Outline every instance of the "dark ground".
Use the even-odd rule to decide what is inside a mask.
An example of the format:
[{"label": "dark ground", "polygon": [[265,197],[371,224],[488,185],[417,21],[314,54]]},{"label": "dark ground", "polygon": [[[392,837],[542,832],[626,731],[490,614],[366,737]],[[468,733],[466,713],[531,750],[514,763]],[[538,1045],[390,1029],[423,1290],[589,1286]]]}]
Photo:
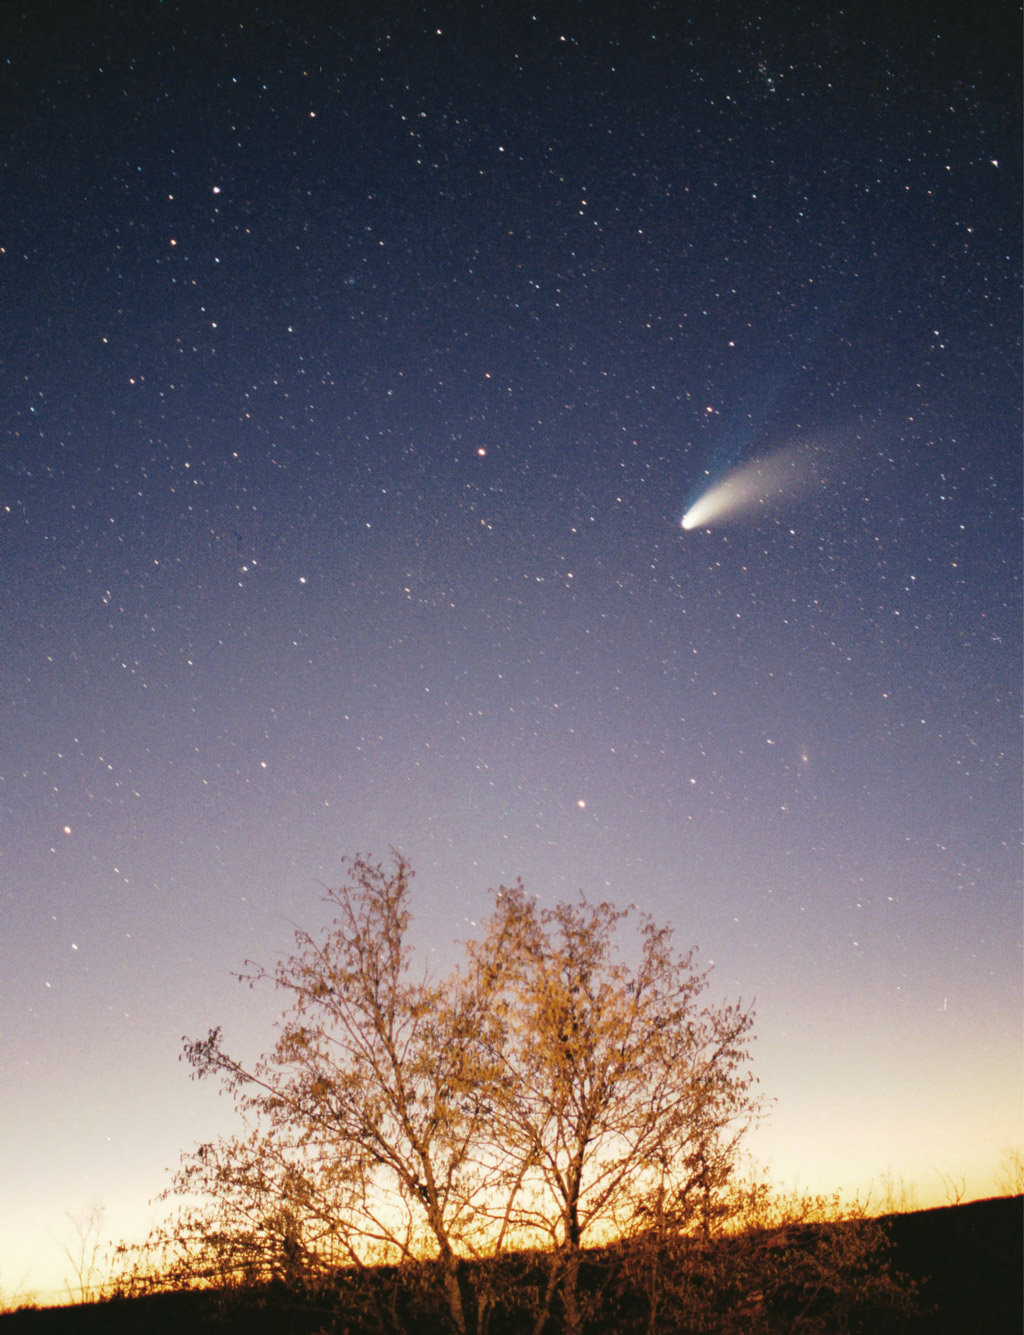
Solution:
[{"label": "dark ground", "polygon": [[[956,1206],[897,1215],[891,1218],[892,1260],[894,1267],[921,1283],[924,1311],[901,1327],[910,1335],[964,1335],[965,1331],[994,1335],[1020,1335],[1024,1327],[1024,1196],[989,1199]],[[311,1335],[325,1324],[329,1314],[293,1303],[285,1295],[263,1305],[237,1302],[226,1309],[212,1293],[173,1293],[73,1307],[28,1309],[0,1315],[0,1335],[101,1335],[145,1332],[154,1335],[192,1335],[197,1331],[218,1331],[225,1335]]]},{"label": "dark ground", "polygon": [[1024,1196],[989,1199],[956,1206],[897,1215],[891,1221],[894,1266],[922,1283],[924,1302],[936,1305],[936,1311],[913,1322],[909,1330],[937,1335],[963,1335],[967,1332],[983,1332],[987,1335],[1020,1335],[1024,1329]]}]

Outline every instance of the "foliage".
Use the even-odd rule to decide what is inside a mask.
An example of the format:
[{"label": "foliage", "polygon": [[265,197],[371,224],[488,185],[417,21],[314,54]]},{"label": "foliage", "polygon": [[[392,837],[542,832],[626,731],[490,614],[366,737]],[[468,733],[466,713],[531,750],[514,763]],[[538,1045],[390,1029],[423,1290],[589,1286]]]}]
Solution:
[{"label": "foliage", "polygon": [[234,1100],[243,1129],[187,1155],[170,1189],[177,1211],[127,1263],[122,1289],[201,1286],[254,1291],[269,1284],[295,1294],[330,1296],[351,1330],[449,1329],[459,1335],[518,1330],[581,1335],[617,1311],[621,1330],[840,1330],[852,1291],[888,1293],[879,1237],[865,1222],[833,1227],[834,1203],[777,1201],[765,1187],[739,1184],[735,1174],[742,1134],[760,1110],[749,1065],[750,1009],[706,1001],[707,973],[673,949],[670,932],[632,910],[580,900],[544,909],[518,885],[495,892],[493,913],[479,938],[466,944],[464,964],[442,979],[413,973],[409,933],[410,867],[397,853],[389,866],[355,857],[342,887],[325,892],[331,922],[319,936],[297,931],[294,952],[271,969],[248,964],[245,982],[276,985],[287,1000],[272,1049],[251,1067],[227,1054],[219,1028],[184,1047],[195,1078],[215,1078]]},{"label": "foliage", "polygon": [[844,1211],[837,1196],[779,1195],[758,1176],[732,1184],[714,1229],[691,1232],[647,1230],[623,1243],[617,1291],[625,1299],[618,1330],[653,1333],[692,1332],[755,1335],[783,1332],[802,1335],[831,1335],[849,1331],[891,1329],[886,1323],[914,1310],[915,1286],[889,1267],[886,1225],[855,1206]]},{"label": "foliage", "polygon": [[752,1015],[738,1006],[700,1006],[707,974],[695,972],[692,953],[681,956],[672,951],[669,930],[642,919],[635,964],[626,965],[615,951],[615,932],[634,914],[584,900],[543,910],[518,887],[500,892],[484,941],[470,947],[472,961],[489,977],[495,1023],[491,1030],[498,1077],[489,1094],[491,1128],[514,1165],[517,1189],[510,1210],[515,1236],[542,1245],[549,1259],[549,1280],[538,1311],[537,1330],[544,1326],[557,1293],[565,1331],[580,1331],[585,1315],[579,1284],[580,1256],[585,1246],[619,1235],[630,1220],[653,1209],[678,1226],[699,1215],[707,1222],[729,1177],[739,1136],[756,1110],[746,1046]]}]

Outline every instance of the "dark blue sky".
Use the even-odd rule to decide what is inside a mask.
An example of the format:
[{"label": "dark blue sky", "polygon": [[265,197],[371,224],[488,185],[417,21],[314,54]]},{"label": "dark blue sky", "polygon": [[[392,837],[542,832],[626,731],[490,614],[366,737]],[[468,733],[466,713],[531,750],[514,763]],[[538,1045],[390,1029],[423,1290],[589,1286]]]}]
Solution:
[{"label": "dark blue sky", "polygon": [[[778,1108],[756,1147],[784,1181],[857,1190],[892,1168],[930,1200],[952,1172],[976,1195],[996,1189],[1000,1146],[1020,1137],[1020,16],[1011,5],[667,5],[356,6],[103,3],[14,7],[2,21],[0,453],[0,1061],[9,1075],[0,1168],[18,1203],[0,1232],[0,1283],[55,1284],[64,1212],[104,1203],[113,1233],[139,1226],[177,1153],[224,1122],[176,1063],[181,1037],[222,1021],[239,1046],[264,1044],[273,1001],[242,1000],[229,972],[288,945],[292,922],[318,923],[317,881],[330,882],[344,854],[399,846],[419,871],[419,942],[445,960],[487,905],[487,888],[519,876],[545,900],[577,892],[636,902],[716,962],[716,992],[758,998],[758,1074]],[[784,483],[745,514],[683,532],[681,515],[723,470],[784,460]]]}]

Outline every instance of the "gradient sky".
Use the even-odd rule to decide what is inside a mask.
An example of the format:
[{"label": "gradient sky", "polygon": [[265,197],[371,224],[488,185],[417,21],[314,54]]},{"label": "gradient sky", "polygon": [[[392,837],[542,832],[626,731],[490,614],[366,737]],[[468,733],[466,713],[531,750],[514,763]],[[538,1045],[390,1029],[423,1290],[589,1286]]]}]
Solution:
[{"label": "gradient sky", "polygon": [[[638,904],[714,963],[713,996],[757,1000],[756,1070],[775,1111],[752,1145],[782,1185],[863,1191],[890,1172],[927,1204],[945,1200],[940,1172],[963,1180],[969,1197],[998,1191],[1002,1148],[1022,1141],[1020,815],[1020,18],[1013,4],[689,5],[438,4],[58,3],[8,6],[0,30],[0,393],[3,399],[0,503],[0,1290],[52,1294],[74,1215],[100,1204],[108,1238],[138,1235],[182,1150],[230,1125],[228,1107],[178,1063],[182,1039],[222,1022],[230,1048],[248,1056],[267,1046],[276,999],[239,988],[230,971],[289,947],[293,922],[315,928],[343,855],[399,847],[417,868],[417,943],[444,965],[488,908],[488,888],[518,876],[547,903],[578,892]],[[715,479],[765,459],[774,482],[745,514],[683,531],[682,515]]]}]

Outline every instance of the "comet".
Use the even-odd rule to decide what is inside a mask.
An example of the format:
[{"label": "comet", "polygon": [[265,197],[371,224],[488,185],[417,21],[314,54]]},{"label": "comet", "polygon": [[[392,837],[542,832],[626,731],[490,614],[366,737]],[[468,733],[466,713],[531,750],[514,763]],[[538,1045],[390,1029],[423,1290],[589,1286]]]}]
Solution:
[{"label": "comet", "polygon": [[681,527],[687,531],[726,521],[732,521],[775,510],[782,503],[814,486],[815,480],[806,451],[793,448],[743,465],[729,472],[694,501],[682,516]]}]

